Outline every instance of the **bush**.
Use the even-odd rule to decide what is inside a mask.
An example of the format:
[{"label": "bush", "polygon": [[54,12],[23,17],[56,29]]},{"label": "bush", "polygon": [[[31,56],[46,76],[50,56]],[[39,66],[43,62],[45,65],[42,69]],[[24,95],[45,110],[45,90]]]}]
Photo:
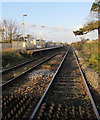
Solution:
[{"label": "bush", "polygon": [[80,43],[80,44],[75,43],[73,46],[78,50],[80,54],[84,59],[84,63],[93,69],[98,72],[100,72],[100,67],[99,69],[98,64],[100,60],[100,55],[98,53],[98,46],[99,46],[97,41],[95,41],[91,43],[87,43],[85,42],[84,44]]},{"label": "bush", "polygon": [[2,55],[2,67],[4,68],[8,68],[23,62],[27,59],[31,58],[32,57],[28,54],[24,53],[23,54],[19,52],[3,52]]}]

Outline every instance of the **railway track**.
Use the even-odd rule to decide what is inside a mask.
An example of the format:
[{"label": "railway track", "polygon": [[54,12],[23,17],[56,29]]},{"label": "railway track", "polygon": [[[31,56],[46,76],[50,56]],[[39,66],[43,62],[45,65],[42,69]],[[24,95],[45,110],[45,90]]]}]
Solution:
[{"label": "railway track", "polygon": [[100,116],[97,109],[94,101],[91,94],[86,82],[82,71],[78,63],[78,60],[74,53],[72,49],[70,49],[69,52],[68,52],[60,65],[48,87],[37,105],[35,109],[31,115],[30,120],[100,120]]},{"label": "railway track", "polygon": [[[32,59],[23,63],[16,65],[13,67],[6,69],[2,70],[1,73],[4,74],[5,74],[10,71],[10,73],[12,69],[13,70],[23,66],[32,62],[38,59],[43,57],[45,55],[40,56],[42,55],[40,53],[38,57],[37,57],[36,53],[34,57],[34,53],[44,51],[48,51],[54,49],[59,48],[61,47],[55,47],[53,48],[48,48],[35,50],[30,50],[27,52],[33,54],[34,59]],[[49,51],[48,53],[50,53]],[[45,52],[45,54],[46,54],[46,53]]]},{"label": "railway track", "polygon": [[[43,59],[47,59],[46,58],[51,56],[58,52],[60,52],[58,51],[60,50],[56,51],[56,47],[55,50],[53,52],[49,51],[49,48],[48,50],[47,48],[48,52],[42,55],[41,53],[39,56],[35,55],[35,58],[31,60],[18,65],[8,69],[4,70],[3,70],[1,74],[2,74],[2,84],[6,83],[7,81],[11,81],[10,80],[15,78],[19,76],[26,71],[27,71],[41,61],[43,61]],[[42,52],[38,50],[37,52]],[[44,49],[43,49],[44,51],[46,50]],[[51,48],[50,50],[52,50]]]},{"label": "railway track", "polygon": [[[27,79],[27,82],[23,82],[23,84],[22,85],[18,84],[25,80],[25,75],[24,73],[23,77],[19,77],[19,83],[17,78],[16,81],[13,85],[14,86],[7,87],[3,92],[2,98],[2,102],[3,120],[68,120],[96,120],[100,120],[99,115],[94,102],[89,92],[88,87],[86,90],[86,86],[84,82],[84,77],[80,71],[81,71],[81,69],[78,64],[77,57],[75,57],[75,53],[74,55],[72,48],[68,51],[67,52],[65,56],[64,56],[64,52],[60,53],[57,55],[55,57],[58,64],[57,64],[56,68],[58,67],[57,71],[53,70],[55,74],[48,69],[47,68],[45,73],[45,69],[43,69],[37,68],[35,73],[31,75],[31,77]],[[41,63],[42,66],[46,66],[53,62],[48,62],[43,64]],[[63,59],[61,63],[61,56],[65,57]],[[56,62],[52,65],[55,66]],[[37,77],[35,77],[35,74],[37,74]],[[42,74],[39,72],[42,71]]]},{"label": "railway track", "polygon": [[[33,110],[36,106],[36,105],[43,94],[48,85],[50,81],[53,76],[53,72],[57,69],[63,56],[66,53],[64,52],[59,52],[59,54],[56,54],[51,57],[50,57],[46,60],[38,64],[38,68],[37,65],[36,65],[34,70],[27,71],[27,73],[23,74],[15,79],[13,79],[13,82],[8,82],[6,86],[5,84],[3,87],[2,100],[2,108],[3,120],[27,120],[27,116],[30,116]],[[39,66],[45,67],[51,65],[51,68],[42,68]],[[52,63],[55,61],[56,61],[56,63]],[[58,60],[55,60],[56,59]],[[48,63],[45,63],[46,62]]]},{"label": "railway track", "polygon": [[8,86],[9,88],[9,84],[11,87],[11,84],[16,83],[17,80],[18,82],[18,78],[20,81],[20,78],[25,76],[25,74],[26,74],[33,70],[34,69],[35,69],[42,64],[49,60],[53,57],[57,55],[57,53],[53,55],[48,57],[44,57],[44,58],[38,61],[35,62],[38,63],[34,65],[30,68],[24,72],[23,72],[19,75],[13,78],[8,80],[8,81],[3,84],[2,85],[2,86],[0,86],[1,87],[2,87],[2,88],[3,92]]}]

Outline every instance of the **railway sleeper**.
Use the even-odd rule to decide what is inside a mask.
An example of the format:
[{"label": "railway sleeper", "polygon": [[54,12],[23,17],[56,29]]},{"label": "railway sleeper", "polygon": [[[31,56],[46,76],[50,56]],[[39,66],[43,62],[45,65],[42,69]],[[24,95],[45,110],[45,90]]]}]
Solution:
[{"label": "railway sleeper", "polygon": [[[9,110],[10,112],[13,108],[13,107],[17,105],[18,107],[18,105],[21,106],[21,102],[22,103],[26,100],[28,99],[24,99],[21,97],[17,97],[19,98],[14,98],[11,102],[10,104],[6,105],[3,106],[3,114],[5,114],[9,113]],[[20,102],[19,103],[19,101],[20,101]]]},{"label": "railway sleeper", "polygon": [[[52,120],[50,119],[54,120],[58,120],[56,119],[61,120],[85,120],[83,119],[88,120],[96,120],[93,116],[91,112],[89,107],[88,106],[86,110],[83,106],[78,105],[80,106],[76,105],[69,105],[71,106],[67,105],[60,104],[54,103],[45,103],[45,107],[44,108],[42,103],[42,105],[34,120]],[[51,105],[53,104],[54,106]]]},{"label": "railway sleeper", "polygon": [[[29,103],[31,99],[30,97],[29,100],[26,96],[25,98],[20,97],[20,99],[18,99],[16,104],[13,104],[7,107],[8,108],[10,109],[4,109],[3,114],[3,118],[5,119],[7,115],[7,119],[11,119],[14,115],[15,117],[15,115],[17,112],[18,110],[18,113],[21,113],[22,110],[23,112],[22,108],[23,106],[24,111],[26,107]],[[24,105],[25,103],[25,107]],[[21,109],[21,110],[20,111],[20,109]],[[16,114],[16,116],[17,116],[17,115]]]}]

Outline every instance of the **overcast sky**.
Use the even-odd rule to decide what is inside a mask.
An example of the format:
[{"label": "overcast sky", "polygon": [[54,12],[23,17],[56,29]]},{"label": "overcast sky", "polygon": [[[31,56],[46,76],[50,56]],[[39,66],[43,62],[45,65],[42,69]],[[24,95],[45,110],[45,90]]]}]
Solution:
[{"label": "overcast sky", "polygon": [[[91,8],[91,6],[93,2],[3,2],[2,5],[2,18],[5,19],[12,19],[17,21],[20,26],[23,21],[23,14],[27,14],[28,15],[24,17],[25,27],[25,33],[33,34],[37,37],[40,37],[45,39],[48,41],[55,41],[66,42],[70,43],[74,41],[74,42],[80,39],[80,37],[75,37],[72,31],[80,27],[85,23],[87,22],[87,17]],[[97,34],[96,32],[92,32],[84,36],[80,36],[83,37],[92,39],[96,39],[97,38]]]}]

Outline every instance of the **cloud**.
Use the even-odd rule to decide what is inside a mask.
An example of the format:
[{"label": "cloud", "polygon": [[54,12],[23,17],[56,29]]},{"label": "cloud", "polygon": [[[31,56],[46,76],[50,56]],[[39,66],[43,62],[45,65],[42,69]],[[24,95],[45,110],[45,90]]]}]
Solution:
[{"label": "cloud", "polygon": [[[39,25],[34,25],[27,22],[24,22],[24,25],[25,27],[31,29],[29,28],[34,29],[32,28],[37,29],[45,29],[53,31],[67,31],[67,29],[63,26],[53,26]],[[23,27],[23,23],[18,24],[21,26],[19,27]]]},{"label": "cloud", "polygon": [[94,40],[98,38],[98,32],[99,31],[96,30],[92,31],[82,36],[85,38],[89,38],[90,40]]},{"label": "cloud", "polygon": [[44,39],[45,37],[44,33],[41,31],[36,33],[35,34],[36,38],[39,38]]},{"label": "cloud", "polygon": [[72,29],[70,29],[65,32],[57,32],[59,33],[55,32],[47,35],[46,38],[47,39],[50,41],[52,41],[57,42],[57,41],[70,43],[75,42],[73,41],[77,39],[76,38],[73,34]]},{"label": "cloud", "polygon": [[53,34],[55,33],[51,34],[48,34],[50,35],[46,37],[48,38],[45,38],[51,41],[57,41],[70,43],[80,41],[81,39],[80,38],[82,37],[86,39],[89,38],[90,40],[94,40],[97,39],[97,30],[91,32],[85,35],[75,36],[73,33],[73,28],[69,29],[68,29],[66,33],[65,32],[57,33]]},{"label": "cloud", "polygon": [[[36,37],[43,38],[41,39],[46,39],[48,41],[52,41],[57,42],[57,41],[70,43],[78,41],[80,41],[80,37],[87,38],[85,39],[90,38],[88,39],[93,40],[97,39],[97,30],[91,32],[85,35],[75,36],[73,32],[75,30],[79,29],[79,28],[83,26],[81,25],[79,25],[73,28],[68,29],[63,26],[51,26],[39,25],[35,25],[25,22],[25,32],[26,34],[30,34]],[[20,25],[22,28],[23,30],[23,27],[22,22]]]},{"label": "cloud", "polygon": [[44,28],[52,31],[61,32],[62,31],[63,32],[69,30],[67,29],[63,26],[44,26]]}]

